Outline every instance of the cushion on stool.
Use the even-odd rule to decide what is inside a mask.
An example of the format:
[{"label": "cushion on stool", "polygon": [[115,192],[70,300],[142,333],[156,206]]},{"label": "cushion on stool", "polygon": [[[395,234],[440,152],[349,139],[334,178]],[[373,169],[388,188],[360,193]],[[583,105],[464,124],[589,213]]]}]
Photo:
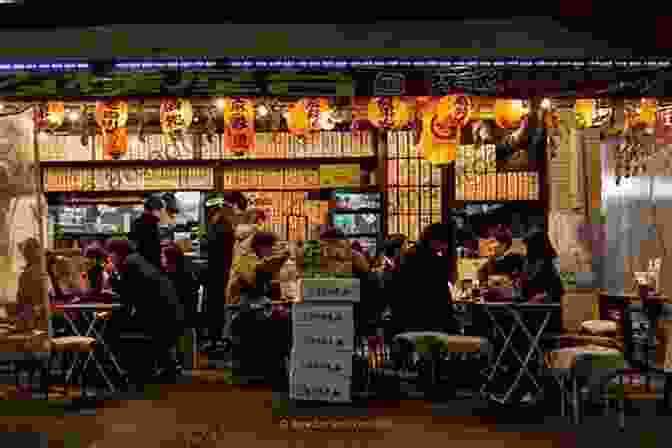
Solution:
[{"label": "cushion on stool", "polygon": [[615,321],[607,320],[589,320],[591,321],[586,321],[581,324],[581,331],[591,335],[600,336],[606,336],[616,334],[618,330],[618,325]]},{"label": "cushion on stool", "polygon": [[613,369],[624,368],[625,364],[623,353],[616,349],[595,345],[588,345],[584,346],[564,348],[546,353],[546,359],[547,363],[551,369],[570,371],[576,367],[579,361],[591,360],[591,368]]},{"label": "cushion on stool", "polygon": [[96,340],[90,337],[76,336],[68,336],[64,337],[59,337],[51,339],[51,346],[54,351],[59,352],[66,352],[87,353],[93,351]]},{"label": "cushion on stool", "polygon": [[0,333],[0,353],[30,353],[45,352],[49,351],[50,346],[48,333],[46,331],[32,330],[34,331]]},{"label": "cushion on stool", "polygon": [[440,351],[451,353],[480,353],[490,351],[488,340],[484,338],[458,335],[454,335],[438,332],[409,332],[396,335],[393,340],[402,340],[415,346],[427,344],[432,345],[436,344]]}]

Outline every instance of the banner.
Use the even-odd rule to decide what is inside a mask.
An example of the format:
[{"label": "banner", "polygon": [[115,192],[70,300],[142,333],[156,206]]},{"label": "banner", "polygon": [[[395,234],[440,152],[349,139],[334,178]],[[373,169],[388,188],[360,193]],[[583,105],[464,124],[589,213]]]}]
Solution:
[{"label": "banner", "polygon": [[34,135],[33,110],[30,109],[19,114],[0,118],[0,303],[4,301],[15,301],[18,289],[18,277],[27,265],[19,246],[32,238],[39,240],[40,214],[46,223],[46,210],[39,212],[35,195],[35,175],[36,163],[34,159],[33,144]]}]

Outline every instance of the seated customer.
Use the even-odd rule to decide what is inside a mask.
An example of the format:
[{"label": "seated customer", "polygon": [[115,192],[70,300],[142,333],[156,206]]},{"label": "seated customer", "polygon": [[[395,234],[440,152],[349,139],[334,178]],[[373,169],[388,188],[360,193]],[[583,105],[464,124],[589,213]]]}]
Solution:
[{"label": "seated customer", "polygon": [[494,237],[494,251],[490,257],[478,271],[477,278],[482,285],[487,285],[489,277],[494,276],[506,276],[512,279],[516,274],[522,270],[523,264],[523,256],[511,251],[513,240],[511,230],[501,225],[495,232]]},{"label": "seated customer", "polygon": [[153,347],[152,355],[159,366],[159,370],[154,372],[166,375],[170,377],[178,373],[178,365],[175,351],[178,339],[184,327],[185,313],[177,292],[172,282],[140,254],[136,252],[133,244],[126,240],[118,240],[112,239],[107,241],[107,248],[120,275],[115,284],[122,301],[132,310],[129,323],[132,329],[136,325],[151,335]]},{"label": "seated customer", "polygon": [[564,293],[564,287],[559,273],[555,264],[557,253],[553,247],[546,232],[539,230],[534,230],[524,240],[527,250],[522,270],[521,281],[521,294],[522,298],[532,302],[543,303],[553,302],[559,303]]}]

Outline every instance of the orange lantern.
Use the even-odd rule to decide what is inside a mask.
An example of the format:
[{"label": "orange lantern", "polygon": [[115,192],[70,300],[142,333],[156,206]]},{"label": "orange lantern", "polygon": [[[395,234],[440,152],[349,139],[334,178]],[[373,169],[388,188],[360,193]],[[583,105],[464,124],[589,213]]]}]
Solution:
[{"label": "orange lantern", "polygon": [[161,101],[160,110],[160,120],[162,132],[173,137],[187,130],[191,124],[193,119],[193,110],[190,101],[186,99],[176,98],[166,98]]},{"label": "orange lantern", "polygon": [[525,112],[523,106],[522,100],[506,99],[496,99],[494,107],[495,121],[498,126],[505,129],[515,129],[519,127],[522,121]]},{"label": "orange lantern", "polygon": [[323,116],[330,112],[329,99],[321,97],[310,97],[301,99],[289,107],[287,121],[289,132],[295,135],[303,136],[311,131],[317,131],[322,129]]},{"label": "orange lantern", "polygon": [[411,120],[412,113],[409,103],[400,97],[378,97],[370,99],[367,110],[367,116],[370,123],[377,128],[386,129],[400,129],[407,125]]},{"label": "orange lantern", "polygon": [[115,159],[119,158],[126,153],[128,146],[128,135],[126,127],[128,119],[128,103],[123,100],[113,100],[109,101],[99,101],[96,105],[96,121],[102,132],[103,136],[105,154]]},{"label": "orange lantern", "polygon": [[225,124],[224,141],[225,149],[237,155],[242,155],[254,149],[255,143],[255,107],[253,102],[250,98],[237,97],[225,98],[224,109],[224,116]]},{"label": "orange lantern", "polygon": [[460,95],[452,95],[448,96],[445,96],[440,99],[436,108],[436,115],[438,120],[443,123],[444,126],[461,128],[465,126],[469,120],[473,109],[473,105],[471,100],[468,96]]},{"label": "orange lantern", "polygon": [[48,128],[54,130],[60,127],[64,123],[65,115],[65,106],[63,102],[49,102],[47,105],[47,111],[46,120]]},{"label": "orange lantern", "polygon": [[593,117],[596,109],[595,100],[591,99],[577,99],[575,102],[575,112],[579,127],[591,127],[593,123]]},{"label": "orange lantern", "polygon": [[656,124],[657,100],[654,98],[641,98],[641,104],[639,114],[639,121],[644,124],[648,128],[654,128]]}]

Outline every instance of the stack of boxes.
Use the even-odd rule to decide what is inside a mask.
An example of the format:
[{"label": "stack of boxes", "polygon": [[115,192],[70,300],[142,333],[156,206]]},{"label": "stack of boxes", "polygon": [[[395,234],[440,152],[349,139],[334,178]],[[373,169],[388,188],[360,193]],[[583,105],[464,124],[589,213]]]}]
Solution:
[{"label": "stack of boxes", "polygon": [[290,385],[290,399],[295,400],[307,400],[333,402],[350,402],[353,366],[353,356],[355,337],[353,309],[353,303],[359,301],[360,295],[359,280],[346,278],[304,278],[303,283],[303,302],[293,305],[292,313],[294,341],[291,356]]}]

